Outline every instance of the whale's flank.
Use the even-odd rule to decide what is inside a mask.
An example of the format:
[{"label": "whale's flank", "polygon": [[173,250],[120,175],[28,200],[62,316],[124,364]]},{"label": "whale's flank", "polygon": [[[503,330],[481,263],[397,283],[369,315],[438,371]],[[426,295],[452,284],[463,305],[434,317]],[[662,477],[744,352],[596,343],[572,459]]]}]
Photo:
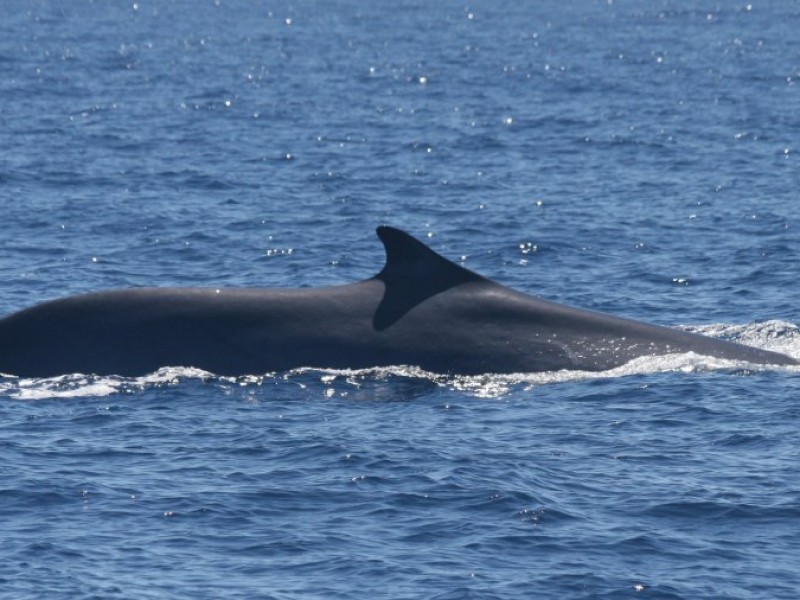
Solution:
[{"label": "whale's flank", "polygon": [[376,230],[386,249],[386,266],[374,277],[358,283],[324,288],[266,289],[141,288],[92,293],[46,302],[0,319],[0,372],[25,377],[44,377],[76,372],[137,377],[165,366],[197,367],[220,375],[259,374],[301,367],[356,368],[411,364],[432,372],[459,374],[551,371],[560,369],[607,370],[643,356],[688,352],[757,364],[796,365],[798,361],[783,354],[559,304],[509,289],[450,261],[405,232],[384,225]]}]

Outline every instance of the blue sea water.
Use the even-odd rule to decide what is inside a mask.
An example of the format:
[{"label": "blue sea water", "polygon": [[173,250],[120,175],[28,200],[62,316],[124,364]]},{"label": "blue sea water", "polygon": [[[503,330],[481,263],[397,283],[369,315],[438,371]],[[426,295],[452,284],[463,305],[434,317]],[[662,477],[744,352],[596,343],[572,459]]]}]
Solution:
[{"label": "blue sea water", "polygon": [[[0,35],[0,315],[64,294],[126,286],[319,286],[355,281],[377,273],[384,258],[373,229],[382,222],[407,229],[445,255],[508,286],[560,302],[721,336],[800,356],[800,163],[800,6],[791,2],[626,1],[328,2],[12,0],[4,3]],[[349,373],[306,370],[231,379],[175,367],[137,379],[73,375],[47,380],[0,379],[0,598],[439,598],[796,598],[800,589],[800,380],[797,369],[754,368],[689,355],[646,360],[609,372],[446,378],[402,367]]]}]

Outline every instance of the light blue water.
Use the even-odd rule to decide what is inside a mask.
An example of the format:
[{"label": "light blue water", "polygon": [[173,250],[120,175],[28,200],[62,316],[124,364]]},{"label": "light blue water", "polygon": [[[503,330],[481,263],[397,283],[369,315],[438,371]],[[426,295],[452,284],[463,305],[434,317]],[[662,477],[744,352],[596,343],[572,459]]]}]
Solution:
[{"label": "light blue water", "polygon": [[[425,238],[435,249],[504,284],[558,301],[667,325],[682,325],[800,356],[798,293],[800,153],[800,8],[789,2],[429,2],[104,2],[5,2],[0,36],[0,315],[70,293],[128,285],[315,286],[360,280],[380,270],[383,258],[373,227],[385,222]],[[641,362],[609,373],[446,379],[399,369],[350,374],[309,371],[229,380],[175,368],[136,380],[72,376],[46,381],[0,379],[0,598],[796,598],[800,549],[800,379],[796,370],[759,370],[687,356]]]}]

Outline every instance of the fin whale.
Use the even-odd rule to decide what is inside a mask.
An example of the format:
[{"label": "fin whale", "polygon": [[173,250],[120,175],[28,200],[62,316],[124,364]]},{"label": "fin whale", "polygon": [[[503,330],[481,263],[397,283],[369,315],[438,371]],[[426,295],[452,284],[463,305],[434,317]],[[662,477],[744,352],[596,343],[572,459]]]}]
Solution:
[{"label": "fin whale", "polygon": [[786,355],[682,331],[558,304],[512,290],[447,260],[410,235],[384,225],[376,230],[386,249],[386,266],[375,276],[362,282],[322,288],[270,289],[138,288],[90,293],[41,303],[0,319],[0,373],[26,377],[44,377],[72,373],[131,376],[147,374],[165,366],[192,366],[221,375],[260,374],[305,367],[353,369],[408,364],[436,373],[467,374],[578,370],[599,371],[617,367],[639,357],[688,352],[757,364],[795,365],[799,362]]}]

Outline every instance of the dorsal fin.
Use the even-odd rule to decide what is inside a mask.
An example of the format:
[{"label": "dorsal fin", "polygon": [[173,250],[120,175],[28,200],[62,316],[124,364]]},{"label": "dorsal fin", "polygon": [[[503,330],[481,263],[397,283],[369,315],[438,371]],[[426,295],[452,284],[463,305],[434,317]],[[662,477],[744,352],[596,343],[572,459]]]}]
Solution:
[{"label": "dorsal fin", "polygon": [[456,264],[440,255],[420,241],[403,231],[389,226],[379,226],[376,233],[384,245],[386,253],[386,264],[377,277],[385,281],[394,280],[398,277],[415,279],[415,285],[423,285],[426,280],[438,287],[449,287],[470,281],[484,280],[482,276]]},{"label": "dorsal fin", "polygon": [[383,282],[385,286],[384,296],[373,317],[373,325],[378,330],[385,330],[416,306],[429,298],[456,286],[469,282],[488,281],[481,276],[450,261],[435,252],[418,240],[402,231],[388,226],[382,226],[377,228],[377,234],[385,246],[387,259],[384,268],[375,278]]}]

